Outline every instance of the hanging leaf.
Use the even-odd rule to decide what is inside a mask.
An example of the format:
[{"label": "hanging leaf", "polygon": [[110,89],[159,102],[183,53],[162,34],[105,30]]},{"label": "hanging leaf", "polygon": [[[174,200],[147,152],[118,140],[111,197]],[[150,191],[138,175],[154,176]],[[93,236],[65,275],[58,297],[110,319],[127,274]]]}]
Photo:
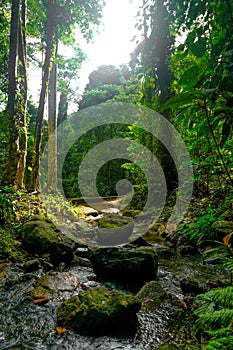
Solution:
[{"label": "hanging leaf", "polygon": [[199,98],[202,99],[203,97],[203,95],[201,91],[197,89],[193,89],[192,92],[185,92],[181,94],[176,95],[167,100],[165,104],[161,107],[161,111],[163,111],[167,109],[168,108],[177,108],[182,109],[186,106],[190,104],[195,100]]},{"label": "hanging leaf", "polygon": [[197,65],[194,65],[183,73],[183,74],[179,80],[180,85],[185,85],[196,82],[197,77],[199,73],[199,69]]},{"label": "hanging leaf", "polygon": [[202,38],[197,41],[197,42],[190,44],[189,49],[190,47],[190,50],[195,56],[201,58],[199,57],[203,57],[206,52],[206,43],[204,39]]}]

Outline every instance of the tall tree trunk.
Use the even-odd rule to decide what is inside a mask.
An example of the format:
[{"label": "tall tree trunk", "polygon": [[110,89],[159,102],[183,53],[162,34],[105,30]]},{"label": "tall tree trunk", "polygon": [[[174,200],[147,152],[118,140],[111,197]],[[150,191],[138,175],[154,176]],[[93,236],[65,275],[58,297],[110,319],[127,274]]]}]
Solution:
[{"label": "tall tree trunk", "polygon": [[40,157],[41,155],[42,133],[43,126],[44,108],[46,97],[47,89],[47,85],[49,80],[50,66],[54,42],[53,42],[57,24],[57,15],[58,11],[57,4],[55,0],[48,0],[47,30],[46,47],[45,60],[43,68],[43,72],[41,89],[38,109],[37,113],[35,133],[34,138],[34,155],[32,165],[32,169],[31,180],[29,189],[32,191],[38,190],[39,186]]},{"label": "tall tree trunk", "polygon": [[[57,110],[56,106],[57,88],[57,65],[54,60],[52,64],[52,69],[50,75],[49,83],[48,104],[48,188],[51,190],[56,190],[57,186],[57,135],[56,131],[57,125]],[[56,43],[56,51],[55,58],[57,55],[57,49],[58,45]]]},{"label": "tall tree trunk", "polygon": [[67,93],[65,92],[61,92],[60,97],[58,108],[58,115],[57,124],[58,126],[66,120],[67,120],[68,112],[68,100]]},{"label": "tall tree trunk", "polygon": [[1,185],[5,185],[17,187],[17,180],[16,182],[19,160],[19,137],[18,122],[18,118],[17,91],[17,52],[18,48],[19,28],[20,4],[20,0],[12,0],[11,17],[10,40],[9,56],[8,77],[8,101],[6,110],[8,119],[8,154],[6,162],[5,170],[2,178]]},{"label": "tall tree trunk", "polygon": [[21,101],[21,107],[19,110],[19,117],[18,115],[19,123],[19,163],[17,175],[17,181],[19,189],[24,187],[23,183],[26,164],[27,146],[27,121],[26,117],[27,103],[27,92],[28,88],[27,83],[27,78],[26,55],[26,5],[25,0],[22,0],[21,15],[21,22],[19,26],[19,44],[18,48],[19,62],[19,73],[20,77],[19,84],[20,93],[19,97]]}]

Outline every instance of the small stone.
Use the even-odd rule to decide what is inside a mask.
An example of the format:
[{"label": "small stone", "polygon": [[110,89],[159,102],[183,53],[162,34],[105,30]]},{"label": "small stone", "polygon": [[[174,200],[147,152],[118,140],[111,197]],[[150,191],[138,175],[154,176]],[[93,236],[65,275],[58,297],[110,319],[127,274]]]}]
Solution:
[{"label": "small stone", "polygon": [[24,268],[27,272],[31,272],[36,271],[39,269],[40,265],[39,261],[36,259],[31,259],[33,260],[29,260],[24,263]]}]

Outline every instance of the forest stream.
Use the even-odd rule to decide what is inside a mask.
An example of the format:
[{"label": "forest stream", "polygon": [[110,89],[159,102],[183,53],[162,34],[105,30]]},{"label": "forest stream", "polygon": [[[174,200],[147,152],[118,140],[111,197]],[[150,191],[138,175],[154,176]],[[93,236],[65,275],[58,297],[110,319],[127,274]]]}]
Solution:
[{"label": "forest stream", "polygon": [[[97,280],[91,266],[81,266],[80,261],[76,260],[68,267],[63,266],[62,272],[57,270],[56,274],[67,273],[77,276],[79,284],[71,290],[64,285],[57,286],[59,291],[52,299],[45,303],[35,303],[30,296],[30,292],[34,287],[36,279],[49,273],[44,267],[39,267],[34,273],[26,271],[23,263],[1,263],[0,268],[1,279],[0,286],[0,317],[1,321],[0,332],[0,350],[12,349],[16,350],[31,349],[62,349],[66,350],[71,349],[98,349],[102,350],[121,349],[146,349],[151,350],[156,349],[162,344],[191,344],[189,350],[198,343],[193,331],[194,319],[191,308],[191,302],[193,298],[193,289],[205,290],[209,287],[218,286],[225,277],[217,272],[213,267],[198,263],[191,257],[179,257],[171,253],[173,251],[165,245],[159,234],[154,234],[150,243],[161,252],[159,260],[158,275],[156,281],[170,296],[155,309],[149,307],[150,299],[146,302],[137,315],[140,326],[135,336],[130,338],[120,338],[107,336],[93,337],[81,335],[70,329],[62,334],[56,331],[56,309],[61,302],[96,284],[101,285],[103,282]],[[119,288],[111,283],[104,283],[110,288]]]}]

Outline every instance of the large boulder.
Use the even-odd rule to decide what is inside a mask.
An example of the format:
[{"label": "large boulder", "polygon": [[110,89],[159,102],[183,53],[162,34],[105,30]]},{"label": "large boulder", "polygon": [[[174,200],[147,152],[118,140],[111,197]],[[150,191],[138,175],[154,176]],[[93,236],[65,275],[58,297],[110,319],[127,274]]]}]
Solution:
[{"label": "large boulder", "polygon": [[57,322],[58,326],[71,328],[80,333],[93,336],[109,335],[127,336],[135,334],[138,321],[136,314],[140,308],[140,303],[136,297],[122,292],[121,291],[111,290],[101,287],[91,289],[87,290],[63,302],[57,309]]},{"label": "large boulder", "polygon": [[56,266],[62,261],[66,263],[66,264],[70,264],[73,256],[73,251],[77,248],[77,244],[69,238],[64,235],[61,231],[57,229],[55,225],[45,217],[35,215],[35,216],[25,223],[23,225],[21,229],[22,241],[22,247],[29,252],[34,254],[36,253],[41,255],[44,254],[50,254],[50,258],[52,263]]},{"label": "large boulder", "polygon": [[131,290],[136,290],[141,288],[146,282],[156,279],[158,267],[158,259],[156,249],[152,247],[140,247],[136,248],[128,247],[130,248],[122,247],[100,247],[100,248],[93,250],[90,256],[90,260],[94,271],[97,276],[98,277],[106,281],[113,281]]}]

